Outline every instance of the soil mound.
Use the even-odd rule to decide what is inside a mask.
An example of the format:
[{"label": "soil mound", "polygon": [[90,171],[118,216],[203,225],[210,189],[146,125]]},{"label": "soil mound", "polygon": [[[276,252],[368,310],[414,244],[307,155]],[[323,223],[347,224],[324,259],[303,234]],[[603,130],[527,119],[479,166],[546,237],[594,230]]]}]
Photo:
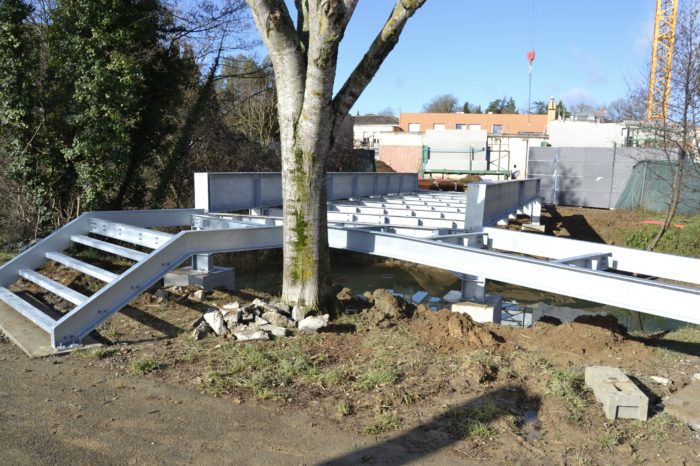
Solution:
[{"label": "soil mound", "polygon": [[499,343],[499,338],[486,328],[475,322],[467,315],[444,310],[435,312],[422,305],[417,309],[411,324],[411,330],[422,340],[441,348],[452,350],[470,348],[492,347]]},{"label": "soil mound", "polygon": [[[608,365],[615,365],[620,359],[632,363],[648,360],[651,351],[641,343],[627,338],[623,335],[602,327],[575,322],[556,326],[550,325],[537,325],[532,328],[519,331],[522,336],[518,344],[529,349],[538,349],[544,352],[552,362],[560,364],[593,365],[601,363]],[[514,334],[509,337],[514,339]]]},{"label": "soil mound", "polygon": [[361,321],[367,326],[371,327],[388,328],[396,325],[396,321],[406,319],[412,316],[414,310],[413,306],[402,299],[395,296],[390,292],[384,289],[378,289],[371,293],[366,291],[365,296],[368,300],[360,316]]}]

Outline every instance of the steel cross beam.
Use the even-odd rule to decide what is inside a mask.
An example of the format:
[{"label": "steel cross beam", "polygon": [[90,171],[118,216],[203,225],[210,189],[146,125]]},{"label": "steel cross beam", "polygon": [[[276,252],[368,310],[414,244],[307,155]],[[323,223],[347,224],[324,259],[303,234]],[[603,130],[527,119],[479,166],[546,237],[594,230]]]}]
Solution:
[{"label": "steel cross beam", "polygon": [[402,237],[397,235],[356,229],[346,229],[331,227],[329,231],[329,243],[331,247],[393,258],[449,270],[465,274],[480,276],[534,289],[570,296],[577,298],[696,324],[700,324],[700,290],[568,265],[492,251],[447,244],[426,239]]}]

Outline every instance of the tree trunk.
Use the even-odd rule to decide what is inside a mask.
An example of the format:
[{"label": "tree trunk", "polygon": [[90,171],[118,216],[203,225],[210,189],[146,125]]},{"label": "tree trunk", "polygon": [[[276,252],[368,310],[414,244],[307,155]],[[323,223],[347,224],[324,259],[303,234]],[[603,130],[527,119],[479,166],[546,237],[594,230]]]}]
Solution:
[{"label": "tree trunk", "polygon": [[669,228],[676,213],[680,200],[680,194],[682,189],[682,185],[684,166],[684,154],[681,152],[678,156],[678,160],[675,169],[675,171],[671,185],[671,197],[667,211],[661,228],[657,234],[652,240],[647,247],[647,251],[653,251],[662,237]]}]

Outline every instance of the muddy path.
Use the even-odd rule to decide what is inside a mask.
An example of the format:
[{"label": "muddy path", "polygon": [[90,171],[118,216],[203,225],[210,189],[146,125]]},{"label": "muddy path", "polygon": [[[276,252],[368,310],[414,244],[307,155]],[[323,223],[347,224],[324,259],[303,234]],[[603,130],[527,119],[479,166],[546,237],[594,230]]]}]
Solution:
[{"label": "muddy path", "polygon": [[63,464],[170,464],[349,464],[368,462],[375,464],[464,464],[450,450],[448,442],[428,442],[428,437],[416,433],[379,440],[346,432],[317,418],[312,419],[302,411],[285,411],[247,403],[237,404],[199,393],[191,389],[156,380],[127,375],[117,375],[69,357],[61,357],[30,360],[9,342],[3,341],[0,345],[0,403],[0,448],[3,464],[24,465]]}]

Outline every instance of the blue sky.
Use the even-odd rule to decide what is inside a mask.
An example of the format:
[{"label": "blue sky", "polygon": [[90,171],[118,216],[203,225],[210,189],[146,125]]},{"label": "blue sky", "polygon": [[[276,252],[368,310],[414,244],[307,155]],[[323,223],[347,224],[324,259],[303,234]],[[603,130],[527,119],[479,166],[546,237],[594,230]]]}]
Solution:
[{"label": "blue sky", "polygon": [[[428,0],[407,25],[398,44],[353,108],[352,113],[374,113],[390,107],[397,113],[421,111],[422,106],[436,95],[451,93],[461,100],[486,106],[491,100],[507,95],[514,98],[519,109],[527,107],[528,85],[527,52],[533,47],[537,54],[533,69],[532,100],[562,99],[569,105],[582,102],[601,106],[625,94],[630,86],[642,78],[651,53],[650,49],[656,0],[502,0],[482,1],[460,0]],[[338,89],[362,56],[388,16],[395,0],[360,0],[340,48],[336,84]]]},{"label": "blue sky", "polygon": [[[490,101],[505,95],[514,96],[518,107],[527,107],[528,81],[527,51],[534,47],[537,54],[533,69],[532,100],[545,100],[552,96],[571,104],[583,101],[596,105],[604,104],[624,95],[631,84],[639,79],[649,59],[656,0],[590,0],[582,1],[540,0],[502,0],[488,1],[450,0],[429,0],[408,23],[399,43],[354,107],[353,112],[368,113],[391,107],[396,111],[420,111],[424,104],[437,94],[452,93],[461,101],[467,100],[485,106]],[[360,1],[341,47],[337,80],[340,85],[360,58],[388,15],[394,2],[390,0]]]}]

